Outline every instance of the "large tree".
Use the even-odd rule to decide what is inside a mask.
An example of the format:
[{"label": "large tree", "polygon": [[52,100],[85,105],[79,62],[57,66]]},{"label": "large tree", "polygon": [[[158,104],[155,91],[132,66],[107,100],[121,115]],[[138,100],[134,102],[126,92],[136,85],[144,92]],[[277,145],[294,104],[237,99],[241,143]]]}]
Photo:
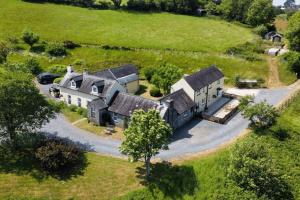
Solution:
[{"label": "large tree", "polygon": [[243,115],[250,120],[251,124],[251,126],[257,129],[262,129],[267,128],[274,124],[275,124],[276,121],[279,114],[275,107],[274,107],[271,105],[270,105],[265,101],[255,104],[248,104],[250,105],[244,107],[243,110]]},{"label": "large tree", "polygon": [[166,94],[170,93],[170,91],[172,84],[173,84],[182,77],[182,70],[178,67],[174,65],[170,64],[161,64],[157,69],[151,80],[151,81],[157,88],[162,89],[164,94]]},{"label": "large tree", "polygon": [[6,63],[7,59],[7,57],[9,54],[11,50],[6,43],[2,42],[0,42],[0,63]]},{"label": "large tree", "polygon": [[258,197],[263,197],[269,199],[294,199],[289,186],[285,181],[283,175],[279,173],[274,164],[267,148],[262,141],[258,142],[259,138],[254,139],[256,140],[249,140],[240,144],[236,145],[230,158],[230,164],[228,170],[228,174],[229,178],[235,182],[238,186],[247,191],[252,191],[256,193]]},{"label": "large tree", "polygon": [[124,131],[125,139],[121,146],[121,151],[129,156],[132,161],[137,161],[140,159],[144,159],[145,164],[146,168],[147,177],[150,178],[150,162],[152,157],[158,154],[161,149],[168,149],[168,144],[169,138],[172,134],[172,130],[168,124],[161,118],[159,112],[153,109],[147,112],[140,110],[135,110],[130,120],[129,127]]},{"label": "large tree", "polygon": [[18,134],[23,134],[36,131],[38,129],[52,118],[54,119],[56,110],[55,106],[49,104],[47,100],[40,94],[38,90],[33,83],[31,75],[25,73],[19,72],[4,72],[0,74],[0,135],[2,138],[9,139],[14,143]]},{"label": "large tree", "polygon": [[292,50],[300,52],[300,11],[299,11],[293,15],[290,19],[288,25],[288,29],[286,33],[286,36],[289,42],[290,47]]},{"label": "large tree", "polygon": [[113,4],[114,4],[115,8],[119,9],[121,5],[122,1],[123,0],[112,0]]},{"label": "large tree", "polygon": [[254,0],[249,9],[247,13],[247,15],[246,22],[251,25],[254,26],[258,26],[258,25],[270,23],[274,18],[274,14],[273,9],[272,0]]}]

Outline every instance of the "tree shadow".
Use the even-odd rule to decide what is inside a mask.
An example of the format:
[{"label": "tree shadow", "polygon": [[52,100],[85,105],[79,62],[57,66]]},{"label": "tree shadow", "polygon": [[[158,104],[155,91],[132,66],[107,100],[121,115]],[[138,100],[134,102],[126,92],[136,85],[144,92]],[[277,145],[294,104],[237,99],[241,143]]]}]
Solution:
[{"label": "tree shadow", "polygon": [[147,88],[149,88],[145,85],[143,85],[141,84],[139,89],[136,93],[136,95],[141,95],[147,92]]},{"label": "tree shadow", "polygon": [[43,170],[38,160],[35,155],[36,150],[39,145],[39,139],[27,138],[28,140],[24,140],[16,145],[17,144],[12,144],[8,141],[2,140],[0,143],[0,173],[12,173],[20,176],[24,175],[28,175],[40,182],[50,177],[60,180],[68,180],[75,177],[84,175],[84,169],[88,166],[88,162],[84,151],[83,150],[80,156],[80,161],[72,166],[65,168],[60,171],[54,172],[48,172]]},{"label": "tree shadow", "polygon": [[147,179],[145,176],[145,168],[141,167],[137,168],[137,177],[141,180],[141,184],[147,186],[153,197],[156,198],[158,189],[163,194],[165,198],[178,199],[182,199],[186,195],[192,195],[196,192],[198,185],[197,177],[192,166],[178,165],[172,165],[172,163],[164,161],[165,162],[153,164],[151,167],[151,178]]}]

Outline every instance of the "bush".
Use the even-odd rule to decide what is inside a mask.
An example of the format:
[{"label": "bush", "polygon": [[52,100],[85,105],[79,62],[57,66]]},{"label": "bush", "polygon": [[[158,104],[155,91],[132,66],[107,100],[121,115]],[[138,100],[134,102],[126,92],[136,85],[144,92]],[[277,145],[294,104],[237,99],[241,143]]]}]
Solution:
[{"label": "bush", "polygon": [[264,25],[260,25],[256,27],[255,27],[253,31],[254,33],[262,37],[263,39],[265,36],[268,32],[268,28]]},{"label": "bush", "polygon": [[151,80],[153,75],[155,74],[156,70],[154,67],[146,67],[148,68],[144,68],[143,72],[145,77],[149,83]]},{"label": "bush", "polygon": [[50,67],[49,72],[50,72],[54,74],[63,75],[67,72],[67,69],[65,65],[54,65]]},{"label": "bush", "polygon": [[77,109],[78,107],[74,105],[69,105],[68,108],[71,112],[77,112]]},{"label": "bush", "polygon": [[83,117],[87,118],[87,109],[85,109],[81,107],[77,108],[77,113]]},{"label": "bush", "polygon": [[78,47],[80,47],[80,45],[68,40],[67,40],[63,42],[63,46],[67,49],[74,49]]},{"label": "bush", "polygon": [[72,167],[82,160],[83,155],[83,151],[76,147],[75,144],[68,143],[61,139],[49,139],[44,142],[37,150],[35,155],[36,157],[39,161],[43,169],[49,172],[55,172],[65,170],[66,168],[70,168]]},{"label": "bush", "polygon": [[36,34],[30,31],[24,31],[22,37],[23,41],[32,47],[34,44],[38,42],[40,38],[39,35]]},{"label": "bush", "polygon": [[288,66],[290,70],[294,71],[296,73],[300,73],[300,53],[293,51],[291,51],[283,55],[284,62],[285,61],[286,61]]},{"label": "bush", "polygon": [[41,53],[45,52],[46,48],[46,45],[44,44],[37,44],[33,46],[30,48],[31,53],[32,52],[37,53]]},{"label": "bush", "polygon": [[32,58],[30,58],[26,60],[24,64],[24,67],[30,71],[33,75],[37,75],[41,73],[42,71],[42,69],[39,63],[36,59]]},{"label": "bush", "polygon": [[162,95],[162,94],[159,88],[155,87],[153,87],[150,91],[150,95],[153,97],[161,97]]},{"label": "bush", "polygon": [[255,54],[260,54],[264,53],[264,49],[261,44],[261,40],[254,42],[246,42],[245,44],[239,45],[235,47],[232,47],[226,50],[226,54],[231,55],[237,56],[245,59],[251,61],[262,60]]},{"label": "bush", "polygon": [[67,54],[66,48],[62,45],[58,43],[56,43],[48,45],[47,49],[47,53],[51,56],[52,56],[56,57],[68,55]]}]

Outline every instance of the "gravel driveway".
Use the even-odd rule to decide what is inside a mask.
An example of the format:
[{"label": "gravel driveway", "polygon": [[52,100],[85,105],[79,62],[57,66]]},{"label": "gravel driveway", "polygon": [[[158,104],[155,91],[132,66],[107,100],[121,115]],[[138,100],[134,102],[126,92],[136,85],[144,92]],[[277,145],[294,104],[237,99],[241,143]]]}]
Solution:
[{"label": "gravel driveway", "polygon": [[[241,114],[236,114],[227,124],[223,125],[204,120],[194,120],[192,121],[182,128],[176,131],[169,146],[169,150],[161,152],[156,158],[170,160],[172,159],[183,158],[188,155],[198,153],[216,148],[221,145],[239,136],[248,126],[249,122],[242,117]],[[90,150],[104,154],[120,157],[122,156],[118,149],[121,143],[120,141],[101,137],[80,129],[72,125],[60,114],[56,119],[52,120],[49,124],[45,125],[42,130],[51,134],[55,134],[60,137],[65,137],[89,147]],[[293,85],[277,89],[256,89],[250,90],[228,89],[228,92],[240,95],[252,94],[256,96],[255,101],[259,102],[265,100],[269,103],[275,105],[277,104],[287,96],[293,92],[298,87],[298,83]]]}]

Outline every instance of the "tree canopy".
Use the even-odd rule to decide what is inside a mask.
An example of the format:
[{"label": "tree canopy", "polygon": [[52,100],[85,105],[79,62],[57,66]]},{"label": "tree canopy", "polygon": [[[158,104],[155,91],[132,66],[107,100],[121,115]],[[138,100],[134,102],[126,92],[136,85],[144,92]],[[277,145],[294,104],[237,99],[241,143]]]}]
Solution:
[{"label": "tree canopy", "polygon": [[286,36],[289,42],[289,45],[292,50],[300,52],[300,11],[299,11],[293,15],[290,19],[288,24],[288,28],[286,34]]},{"label": "tree canopy", "polygon": [[24,134],[30,132],[34,132],[51,119],[55,117],[55,113],[58,111],[56,107],[48,103],[48,101],[40,94],[38,90],[35,86],[32,80],[32,76],[25,73],[11,71],[13,72],[4,72],[0,74],[0,136],[3,138],[7,138],[14,142],[18,134]]},{"label": "tree canopy", "polygon": [[243,111],[243,115],[250,120],[252,128],[253,127],[259,129],[267,128],[274,124],[275,124],[276,121],[278,116],[279,116],[278,112],[274,106],[270,105],[265,101],[255,104],[249,104],[248,106],[244,106]]},{"label": "tree canopy", "polygon": [[132,115],[130,120],[129,127],[124,131],[125,139],[121,146],[121,152],[127,154],[132,161],[137,161],[143,158],[146,166],[147,176],[148,178],[150,174],[150,161],[152,157],[158,154],[161,149],[168,149],[168,144],[169,138],[172,134],[172,130],[170,126],[161,118],[159,114],[156,110],[152,109],[147,112],[140,110],[136,110]]},{"label": "tree canopy", "polygon": [[262,24],[266,24],[270,22],[274,19],[274,14],[273,9],[272,0],[254,0],[251,5],[249,9],[247,14],[246,21],[247,23],[253,26],[257,26]]},{"label": "tree canopy", "polygon": [[228,174],[229,178],[235,182],[238,186],[246,190],[255,192],[258,197],[264,197],[268,199],[293,199],[293,196],[291,192],[290,187],[286,182],[283,175],[278,172],[274,165],[271,157],[269,153],[267,148],[262,141],[258,142],[253,140],[247,141],[237,145],[236,146],[230,158],[230,165],[228,170]]},{"label": "tree canopy", "polygon": [[24,30],[22,37],[23,41],[32,47],[34,44],[38,42],[40,38],[39,35],[36,34],[30,31],[26,30],[25,32]]},{"label": "tree canopy", "polygon": [[170,64],[164,64],[160,66],[159,66],[152,77],[151,81],[157,88],[162,89],[163,93],[166,94],[170,93],[171,86],[178,80],[182,77],[182,70],[178,67],[174,65]]}]

